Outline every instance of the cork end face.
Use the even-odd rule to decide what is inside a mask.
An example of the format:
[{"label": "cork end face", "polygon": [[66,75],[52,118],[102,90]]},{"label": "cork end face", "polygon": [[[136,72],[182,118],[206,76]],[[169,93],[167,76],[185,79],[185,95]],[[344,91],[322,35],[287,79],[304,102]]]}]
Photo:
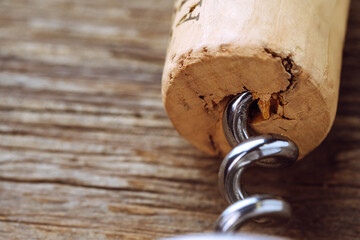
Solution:
[{"label": "cork end face", "polygon": [[172,59],[164,72],[163,81],[163,98],[166,110],[171,121],[180,134],[201,150],[210,155],[217,155],[224,156],[231,150],[223,133],[221,121],[224,109],[228,101],[237,94],[248,90],[252,93],[254,98],[258,100],[258,110],[251,117],[251,126],[258,134],[273,133],[286,135],[298,144],[300,151],[300,158],[309,152],[323,140],[330,129],[331,123],[329,110],[324,107],[324,100],[318,89],[311,81],[311,76],[309,76],[292,61],[291,56],[280,56],[267,49],[258,49],[250,47],[243,48],[224,45],[216,49],[206,48],[186,53]]}]

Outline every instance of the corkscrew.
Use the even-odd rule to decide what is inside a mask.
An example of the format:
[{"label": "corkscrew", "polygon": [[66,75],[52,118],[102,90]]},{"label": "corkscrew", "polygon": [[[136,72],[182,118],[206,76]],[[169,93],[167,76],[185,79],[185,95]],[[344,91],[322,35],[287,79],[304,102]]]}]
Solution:
[{"label": "corkscrew", "polygon": [[[237,231],[243,224],[252,219],[259,223],[263,223],[271,221],[275,216],[276,219],[285,220],[291,217],[291,207],[286,201],[279,197],[267,194],[249,196],[242,184],[241,178],[245,170],[249,167],[255,164],[262,167],[271,168],[282,168],[290,166],[297,160],[299,153],[298,147],[293,141],[286,137],[281,135],[273,134],[254,136],[248,126],[248,117],[251,105],[254,103],[251,93],[245,92],[240,94],[227,104],[223,117],[223,127],[226,138],[232,149],[223,160],[219,170],[218,181],[221,194],[231,205],[225,209],[216,222],[215,227],[215,232],[220,233],[232,233]],[[183,238],[180,239],[205,239],[199,235],[195,237]]]},{"label": "corkscrew", "polygon": [[257,222],[269,222],[268,216],[272,216],[285,219],[290,217],[291,213],[290,205],[285,201],[278,197],[270,195],[259,195],[249,196],[243,186],[241,181],[241,177],[244,171],[250,166],[254,164],[264,167],[271,168],[282,168],[290,166],[297,160],[299,153],[296,144],[285,136],[274,134],[270,134],[258,136],[251,136],[248,127],[248,118],[250,106],[253,102],[252,96],[248,91],[239,95],[226,106],[223,118],[223,127],[225,135],[229,143],[233,148],[224,159],[220,167],[218,179],[220,191],[223,197],[231,204],[221,215],[216,223],[215,230],[218,232],[233,232],[237,230],[247,221],[255,218]]}]

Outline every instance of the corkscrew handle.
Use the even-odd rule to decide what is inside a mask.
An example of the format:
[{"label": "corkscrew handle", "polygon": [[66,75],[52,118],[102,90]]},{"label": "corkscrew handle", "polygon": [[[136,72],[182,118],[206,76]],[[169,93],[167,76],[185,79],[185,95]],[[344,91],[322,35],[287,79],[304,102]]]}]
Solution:
[{"label": "corkscrew handle", "polygon": [[195,235],[190,235],[177,237],[169,239],[162,239],[165,240],[288,240],[288,238],[284,238],[268,236],[253,234],[197,234]]}]

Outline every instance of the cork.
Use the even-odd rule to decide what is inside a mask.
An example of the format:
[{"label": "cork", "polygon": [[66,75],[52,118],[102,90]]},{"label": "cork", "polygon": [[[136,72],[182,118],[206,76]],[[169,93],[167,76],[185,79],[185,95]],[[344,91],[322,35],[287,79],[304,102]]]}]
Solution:
[{"label": "cork", "polygon": [[222,114],[228,101],[241,92],[250,91],[257,103],[252,112],[249,124],[256,134],[277,133],[289,137],[298,145],[301,158],[318,146],[327,135],[333,123],[336,114],[343,47],[350,0],[241,0],[218,1],[214,0],[177,0],[175,6],[171,33],[162,80],[162,96],[166,111],[174,126],[181,135],[202,151],[210,155],[225,156],[231,149],[225,138],[222,127]]}]

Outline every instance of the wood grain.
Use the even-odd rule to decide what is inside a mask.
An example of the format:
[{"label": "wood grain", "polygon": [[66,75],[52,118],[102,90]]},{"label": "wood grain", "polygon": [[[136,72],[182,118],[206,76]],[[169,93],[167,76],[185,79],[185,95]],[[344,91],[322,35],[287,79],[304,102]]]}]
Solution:
[{"label": "wood grain", "polygon": [[[211,231],[214,221],[226,205],[219,195],[217,185],[217,172],[221,160],[204,155],[180,137],[172,127],[166,115],[161,101],[160,82],[170,26],[173,2],[166,0],[139,0],[135,1],[95,0],[0,0],[0,239],[150,239],[193,232]],[[332,132],[320,147],[290,169],[266,172],[262,169],[254,169],[246,173],[245,180],[250,192],[267,192],[282,195],[291,202],[295,215],[288,226],[271,228],[255,225],[246,226],[243,231],[290,237],[294,239],[360,239],[360,81],[360,1],[352,1],[348,33],[345,50],[338,112]]]}]

